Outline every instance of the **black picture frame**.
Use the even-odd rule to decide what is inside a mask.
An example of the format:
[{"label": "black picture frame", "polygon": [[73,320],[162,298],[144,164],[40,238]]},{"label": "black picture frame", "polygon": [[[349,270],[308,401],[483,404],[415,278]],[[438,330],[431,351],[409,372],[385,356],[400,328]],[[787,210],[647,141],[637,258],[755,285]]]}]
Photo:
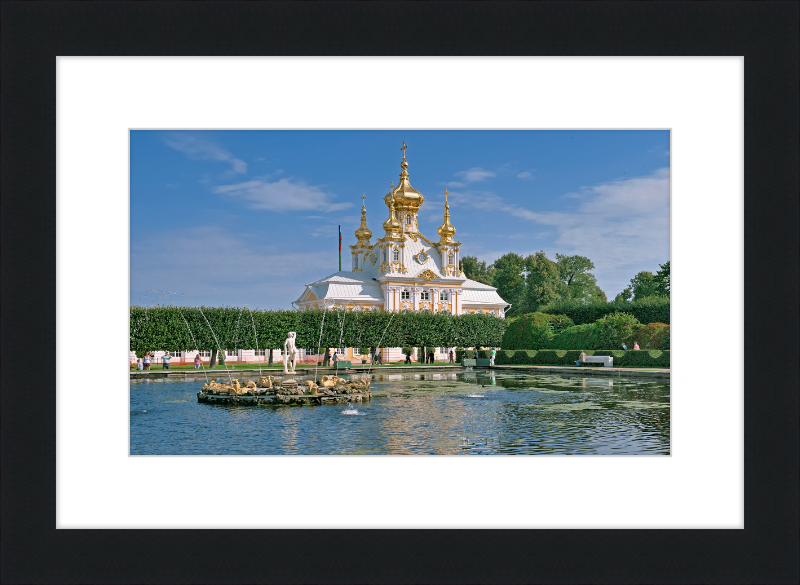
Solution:
[{"label": "black picture frame", "polygon": [[[2,263],[2,392],[1,557],[2,583],[265,583],[269,582],[362,583],[489,583],[795,583],[798,579],[798,406],[798,265],[798,156],[798,3],[768,2],[370,2],[7,2],[2,4]],[[644,56],[743,55],[745,60],[745,527],[741,530],[319,530],[241,531],[171,530],[56,530],[56,370],[56,155],[55,58],[65,55],[363,55],[640,55]],[[233,556],[209,554],[207,542],[236,543],[243,553]],[[697,355],[714,367],[719,348],[697,345]],[[25,365],[34,347],[36,356],[54,356]],[[34,375],[38,383],[35,397],[26,387]]]}]

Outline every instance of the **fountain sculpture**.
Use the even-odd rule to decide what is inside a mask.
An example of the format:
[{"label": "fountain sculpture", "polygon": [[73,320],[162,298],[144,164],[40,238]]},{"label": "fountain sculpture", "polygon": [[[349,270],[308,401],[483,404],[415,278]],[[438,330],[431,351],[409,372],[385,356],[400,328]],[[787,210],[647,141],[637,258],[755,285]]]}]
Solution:
[{"label": "fountain sculpture", "polygon": [[[322,376],[319,386],[312,380],[297,381],[293,378],[279,379],[272,376],[261,376],[255,381],[248,381],[243,386],[238,379],[232,379],[228,385],[214,381],[206,383],[198,394],[198,402],[247,405],[264,404],[337,404],[369,400],[371,396],[369,379],[349,380],[335,376]],[[296,332],[289,332],[284,347],[285,357],[284,374],[295,374],[295,365],[298,352],[295,345]]]}]

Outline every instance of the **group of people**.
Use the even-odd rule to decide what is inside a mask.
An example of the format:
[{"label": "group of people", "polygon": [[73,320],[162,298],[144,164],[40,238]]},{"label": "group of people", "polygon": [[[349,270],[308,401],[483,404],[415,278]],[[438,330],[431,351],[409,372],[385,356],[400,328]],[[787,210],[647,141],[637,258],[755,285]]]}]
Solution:
[{"label": "group of people", "polygon": [[[154,358],[148,350],[142,358],[138,358],[136,362],[136,370],[150,370]],[[161,359],[162,363],[162,369],[166,370],[170,369],[170,363],[173,356],[172,356],[168,350]],[[201,359],[199,353],[194,357],[194,369],[199,369],[201,364]]]}]

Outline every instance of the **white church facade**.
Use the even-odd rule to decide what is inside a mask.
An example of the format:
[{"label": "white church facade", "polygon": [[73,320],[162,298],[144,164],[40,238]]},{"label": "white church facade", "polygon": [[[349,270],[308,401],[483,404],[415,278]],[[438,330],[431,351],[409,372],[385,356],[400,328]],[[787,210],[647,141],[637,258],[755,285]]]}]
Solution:
[{"label": "white church facade", "polygon": [[[398,187],[393,184],[384,198],[390,216],[382,224],[384,235],[372,243],[373,232],[367,227],[366,211],[362,196],[361,224],[355,232],[356,244],[351,246],[351,270],[337,272],[306,285],[304,292],[293,304],[301,309],[316,308],[343,308],[354,311],[425,311],[454,314],[483,313],[503,319],[509,306],[498,294],[496,288],[466,278],[459,267],[461,242],[453,240],[457,229],[451,224],[446,189],[443,222],[438,229],[438,240],[430,240],[420,232],[417,215],[426,198],[410,184],[404,143]],[[394,348],[383,358],[394,360],[400,348]],[[353,356],[349,349],[343,360]],[[438,354],[448,348],[439,348]]]}]

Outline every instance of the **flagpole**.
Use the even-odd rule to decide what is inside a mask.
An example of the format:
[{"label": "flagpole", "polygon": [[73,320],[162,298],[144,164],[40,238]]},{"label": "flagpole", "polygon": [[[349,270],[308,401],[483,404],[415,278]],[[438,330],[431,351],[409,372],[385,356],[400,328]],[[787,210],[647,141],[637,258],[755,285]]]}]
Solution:
[{"label": "flagpole", "polygon": [[339,224],[339,271],[343,270],[342,269],[341,264],[341,243],[342,239],[341,232],[341,227]]}]

